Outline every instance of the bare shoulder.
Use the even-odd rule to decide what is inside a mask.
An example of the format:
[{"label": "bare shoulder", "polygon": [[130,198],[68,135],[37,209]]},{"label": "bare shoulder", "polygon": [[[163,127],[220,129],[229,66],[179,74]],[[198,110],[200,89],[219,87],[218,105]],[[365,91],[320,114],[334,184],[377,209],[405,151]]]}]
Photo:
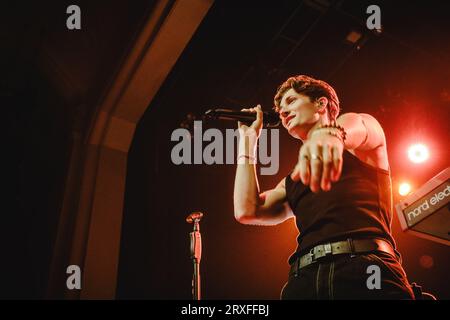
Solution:
[{"label": "bare shoulder", "polygon": [[373,116],[369,114],[365,113],[359,113],[359,114],[366,126],[367,127],[371,127],[371,129],[376,130],[383,138],[384,139],[385,138],[384,131],[381,125],[377,119]]},{"label": "bare shoulder", "polygon": [[384,131],[381,125],[377,119],[371,115],[364,113],[359,113],[365,126],[368,131],[368,136],[377,142],[375,147],[367,150],[347,150],[354,155],[363,162],[374,167],[385,170],[389,170],[389,164],[387,152],[386,140]]}]

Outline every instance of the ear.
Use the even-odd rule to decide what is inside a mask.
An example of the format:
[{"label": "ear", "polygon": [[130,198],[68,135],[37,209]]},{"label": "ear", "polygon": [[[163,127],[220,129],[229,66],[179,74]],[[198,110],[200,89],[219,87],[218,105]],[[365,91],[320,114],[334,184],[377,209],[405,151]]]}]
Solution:
[{"label": "ear", "polygon": [[328,103],[328,99],[326,97],[322,96],[316,100],[318,109],[318,111],[321,115],[322,114],[326,113]]}]

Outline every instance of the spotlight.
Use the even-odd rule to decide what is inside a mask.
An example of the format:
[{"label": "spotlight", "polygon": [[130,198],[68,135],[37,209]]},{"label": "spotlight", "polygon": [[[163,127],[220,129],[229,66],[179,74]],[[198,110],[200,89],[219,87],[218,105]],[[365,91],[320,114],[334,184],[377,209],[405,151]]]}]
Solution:
[{"label": "spotlight", "polygon": [[353,44],[355,44],[361,39],[362,35],[360,32],[352,30],[352,31],[347,34],[346,39],[347,42]]},{"label": "spotlight", "polygon": [[414,163],[421,163],[425,161],[429,158],[429,153],[428,149],[425,145],[421,144],[414,144],[409,147],[408,152],[408,156],[410,160]]},{"label": "spotlight", "polygon": [[419,260],[419,262],[422,268],[428,269],[432,268],[434,264],[434,260],[431,256],[427,255],[422,255]]},{"label": "spotlight", "polygon": [[399,187],[399,189],[398,191],[401,196],[405,196],[411,192],[411,185],[408,183],[401,183]]}]

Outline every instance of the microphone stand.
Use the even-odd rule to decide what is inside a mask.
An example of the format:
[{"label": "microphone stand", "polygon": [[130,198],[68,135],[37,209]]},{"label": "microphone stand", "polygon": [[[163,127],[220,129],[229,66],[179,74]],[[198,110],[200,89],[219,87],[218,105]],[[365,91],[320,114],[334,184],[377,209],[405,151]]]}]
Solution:
[{"label": "microphone stand", "polygon": [[193,230],[190,234],[190,252],[191,258],[193,262],[193,267],[192,290],[193,300],[201,300],[201,291],[200,270],[200,266],[202,247],[200,229],[199,223],[203,215],[204,214],[198,213],[194,213],[187,217],[186,221],[189,223],[193,223]]}]

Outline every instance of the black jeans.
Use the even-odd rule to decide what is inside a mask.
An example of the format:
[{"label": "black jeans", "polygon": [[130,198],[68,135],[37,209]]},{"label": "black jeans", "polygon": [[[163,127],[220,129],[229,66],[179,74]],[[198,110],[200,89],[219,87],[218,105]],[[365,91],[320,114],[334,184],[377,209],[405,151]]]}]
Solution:
[{"label": "black jeans", "polygon": [[[296,274],[290,275],[289,279],[283,288],[281,294],[281,299],[285,300],[296,299],[320,300],[331,299],[355,299],[359,300],[374,299],[414,299],[413,291],[410,286],[405,273],[400,263],[397,259],[386,253],[382,252],[373,252],[354,256],[346,255],[338,255],[326,257],[320,260],[299,270]],[[377,282],[373,282],[375,273],[380,275],[378,284],[374,285]],[[379,267],[379,272],[373,272],[373,264]]]}]

